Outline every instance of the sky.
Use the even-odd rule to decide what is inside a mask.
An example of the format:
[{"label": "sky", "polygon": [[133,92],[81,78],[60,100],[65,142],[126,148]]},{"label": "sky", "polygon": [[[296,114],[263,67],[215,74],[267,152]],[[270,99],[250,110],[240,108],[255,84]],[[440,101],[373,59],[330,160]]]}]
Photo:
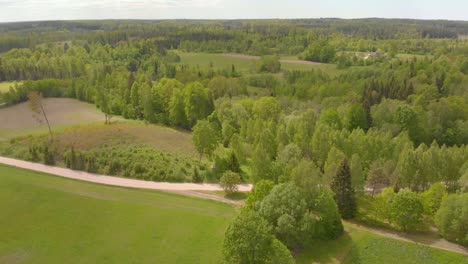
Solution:
[{"label": "sky", "polygon": [[321,18],[328,17],[351,18],[363,18],[372,17],[395,18],[436,19],[461,20],[468,20],[468,0],[317,0],[0,0],[0,22],[48,20],[108,19],[235,19],[258,18]]}]

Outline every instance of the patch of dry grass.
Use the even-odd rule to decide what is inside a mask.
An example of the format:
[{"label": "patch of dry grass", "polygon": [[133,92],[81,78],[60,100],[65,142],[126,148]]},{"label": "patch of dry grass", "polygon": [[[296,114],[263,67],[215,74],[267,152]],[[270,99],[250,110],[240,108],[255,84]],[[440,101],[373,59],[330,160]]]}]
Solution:
[{"label": "patch of dry grass", "polygon": [[171,128],[150,124],[146,125],[140,122],[121,122],[109,125],[97,124],[81,126],[65,129],[63,133],[56,135],[56,139],[60,142],[60,147],[66,147],[72,145],[77,149],[85,150],[101,146],[111,146],[120,145],[141,144],[151,146],[161,151],[170,152],[176,154],[182,154],[197,157],[196,151],[193,145],[190,133],[176,130]]}]

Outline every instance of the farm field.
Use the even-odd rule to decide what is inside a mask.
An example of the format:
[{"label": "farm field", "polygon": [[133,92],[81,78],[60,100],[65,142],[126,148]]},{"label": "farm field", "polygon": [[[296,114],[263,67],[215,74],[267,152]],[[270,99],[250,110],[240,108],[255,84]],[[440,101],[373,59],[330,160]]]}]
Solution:
[{"label": "farm field", "polygon": [[[255,62],[259,57],[237,54],[219,54],[197,53],[177,52],[181,58],[180,64],[185,64],[193,66],[199,66],[202,68],[209,67],[212,62],[214,69],[231,69],[232,65],[235,65],[237,71],[248,72],[255,72]],[[290,56],[281,57],[281,68],[284,70],[305,70],[319,69],[328,73],[335,74],[339,72],[334,64],[324,64],[307,62],[298,60]]]},{"label": "farm field", "polygon": [[[104,116],[94,105],[67,98],[46,98],[44,101],[44,108],[45,108],[51,125],[53,129],[57,129],[66,126],[96,122],[104,122]],[[47,126],[45,122],[38,122],[29,108],[28,102],[0,109],[0,139],[4,139],[36,132],[43,132],[47,131]]]},{"label": "farm field", "polygon": [[[116,122],[108,126],[103,123],[104,115],[93,105],[81,102],[73,99],[63,98],[48,98],[44,100],[48,117],[57,141],[62,143],[63,147],[67,145],[73,145],[79,149],[88,149],[92,147],[109,144],[146,144],[161,150],[176,153],[183,153],[190,156],[196,156],[196,152],[192,143],[190,133],[179,131],[171,128],[155,125],[147,125],[142,122],[133,120],[125,120],[119,117],[114,117],[112,120]],[[36,135],[40,135],[47,132],[47,127],[45,123],[39,123],[33,116],[32,112],[28,107],[28,103],[23,103],[9,107],[0,109],[0,138],[6,139],[31,134]]]},{"label": "farm field", "polygon": [[0,263],[63,263],[66,259],[68,263],[216,263],[221,259],[221,247],[224,231],[234,214],[234,209],[228,204],[158,192],[111,187],[64,179],[48,175],[4,166],[0,166],[0,226],[0,236],[3,240],[0,244]]},{"label": "farm field", "polygon": [[[221,259],[221,248],[224,231],[236,212],[233,206],[221,203],[154,191],[113,187],[71,180],[35,172],[0,165],[0,210],[5,213],[0,214],[0,225],[7,228],[0,229],[0,235],[3,241],[0,245],[0,263],[62,263],[66,258],[69,263],[97,262],[102,263],[128,262],[149,263],[218,263]],[[382,237],[349,225],[345,224],[346,233],[336,241],[320,241],[310,249],[303,252],[297,258],[297,263],[393,263],[384,261],[404,257],[401,263],[413,263],[424,260],[420,263],[468,263],[466,256]]]}]

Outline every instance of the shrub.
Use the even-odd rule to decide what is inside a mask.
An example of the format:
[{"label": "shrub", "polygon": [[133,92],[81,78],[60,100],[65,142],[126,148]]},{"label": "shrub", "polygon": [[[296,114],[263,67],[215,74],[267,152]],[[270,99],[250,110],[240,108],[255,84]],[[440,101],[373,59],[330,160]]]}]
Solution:
[{"label": "shrub", "polygon": [[193,170],[192,181],[194,183],[202,183],[203,181],[203,177],[201,176],[199,171],[198,168],[194,168]]},{"label": "shrub", "polygon": [[238,191],[238,186],[241,182],[241,179],[239,174],[231,171],[228,171],[224,173],[220,180],[220,184],[226,193],[230,194]]}]

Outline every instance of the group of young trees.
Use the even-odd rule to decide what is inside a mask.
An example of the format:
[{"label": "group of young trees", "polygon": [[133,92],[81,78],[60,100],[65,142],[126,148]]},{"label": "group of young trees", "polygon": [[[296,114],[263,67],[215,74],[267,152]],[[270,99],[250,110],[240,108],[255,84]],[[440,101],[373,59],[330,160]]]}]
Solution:
[{"label": "group of young trees", "polygon": [[245,205],[226,232],[223,248],[224,257],[227,263],[294,263],[291,252],[311,245],[314,240],[323,239],[335,239],[343,233],[343,228],[336,204],[332,198],[333,194],[326,188],[316,185],[312,182],[292,182],[276,185],[271,181],[263,180],[258,182],[253,190],[248,196]]}]

